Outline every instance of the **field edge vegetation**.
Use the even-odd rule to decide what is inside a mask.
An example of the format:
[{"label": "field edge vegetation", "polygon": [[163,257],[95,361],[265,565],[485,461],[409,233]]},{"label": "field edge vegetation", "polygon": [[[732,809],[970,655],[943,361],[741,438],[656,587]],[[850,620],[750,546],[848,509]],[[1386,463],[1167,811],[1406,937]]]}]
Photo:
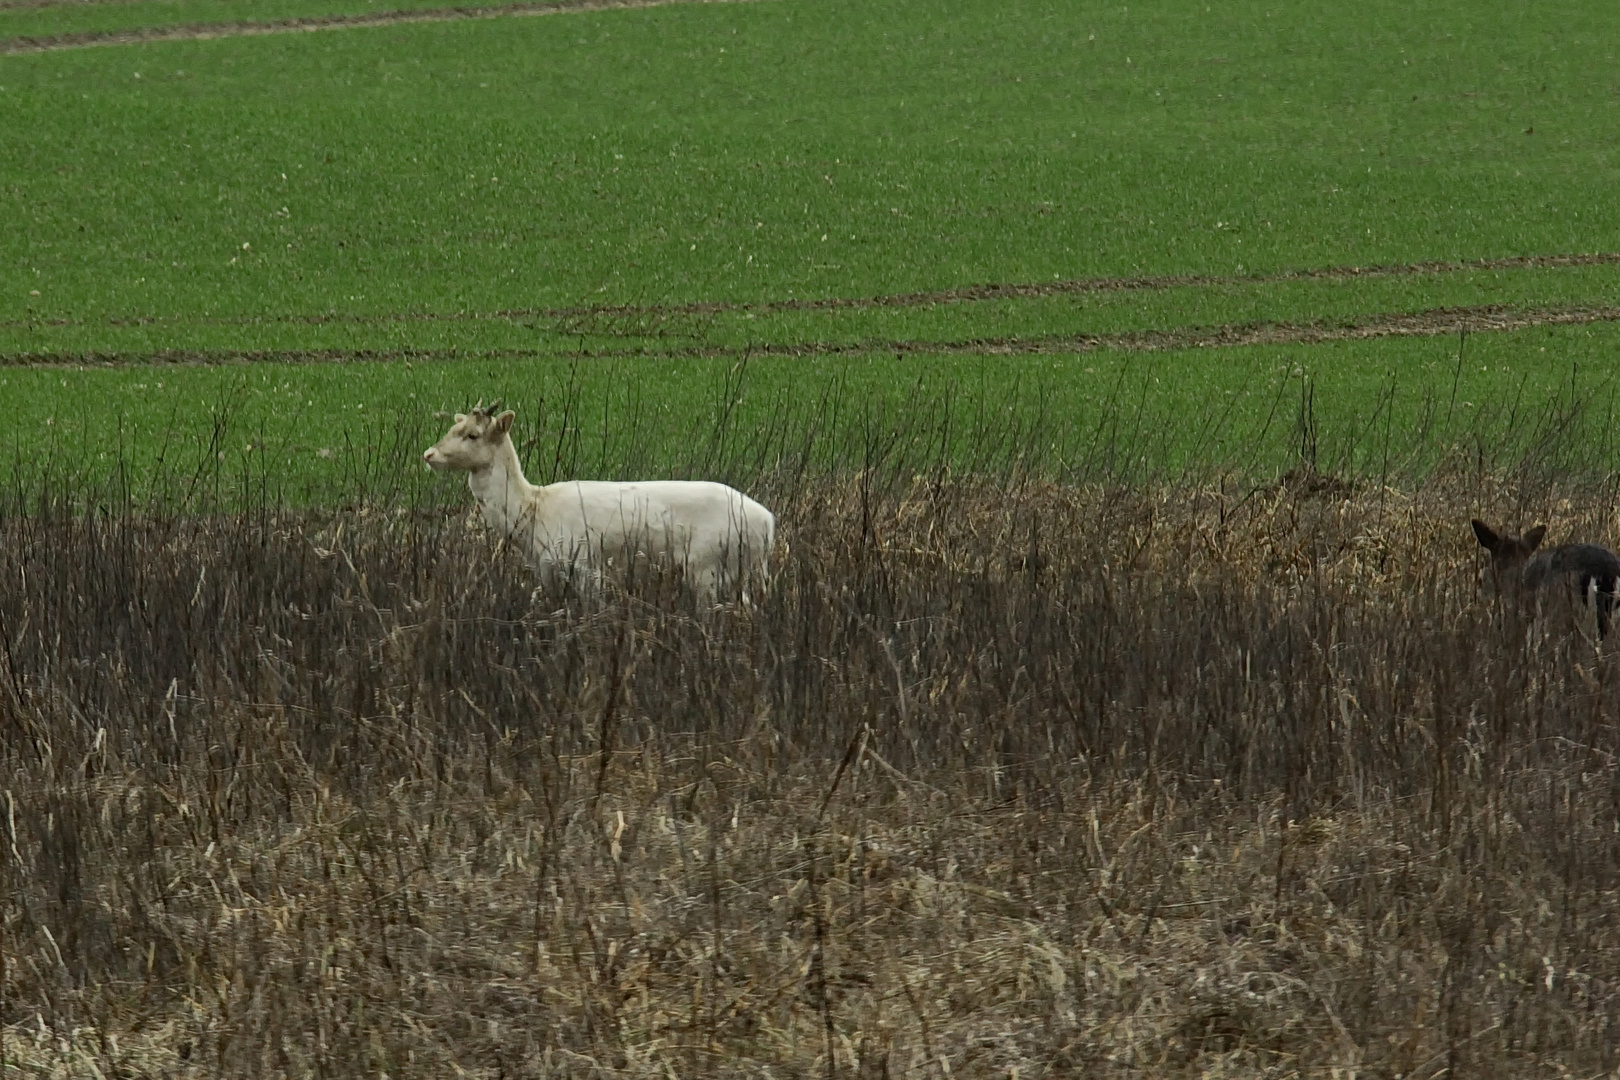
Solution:
[{"label": "field edge vegetation", "polygon": [[193,1076],[380,1072],[396,1075],[751,1075],[760,1068],[865,1076],[1116,1070],[1178,1075],[1456,1069],[1487,1077],[1611,1068],[1620,952],[1611,701],[1620,668],[1574,610],[1523,611],[1483,588],[1468,517],[1551,524],[1555,539],[1620,533],[1616,487],[1480,474],[1460,461],[1416,492],[1301,475],[1261,488],[1172,484],[1156,489],[869,474],[777,494],[785,528],[778,585],[755,606],[705,610],[658,577],[596,602],[534,590],[520,562],[451,512],[82,516],[48,510],[0,517],[7,854],[0,862],[7,1056],[20,1067]]}]

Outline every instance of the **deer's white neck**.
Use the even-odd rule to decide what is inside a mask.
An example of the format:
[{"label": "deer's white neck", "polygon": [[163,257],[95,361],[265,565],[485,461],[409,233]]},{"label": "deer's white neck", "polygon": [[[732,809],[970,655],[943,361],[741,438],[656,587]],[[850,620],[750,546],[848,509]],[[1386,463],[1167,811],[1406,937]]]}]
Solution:
[{"label": "deer's white neck", "polygon": [[477,501],[487,524],[504,537],[510,536],[520,525],[528,506],[530,493],[536,490],[526,479],[509,436],[503,438],[489,467],[469,472],[469,486]]}]

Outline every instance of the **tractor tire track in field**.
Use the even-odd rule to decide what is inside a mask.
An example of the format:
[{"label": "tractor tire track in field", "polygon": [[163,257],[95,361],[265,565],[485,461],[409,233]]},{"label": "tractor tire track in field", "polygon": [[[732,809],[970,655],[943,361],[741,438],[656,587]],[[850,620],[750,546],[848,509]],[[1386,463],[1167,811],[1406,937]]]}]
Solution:
[{"label": "tractor tire track in field", "polygon": [[905,340],[825,341],[717,346],[694,346],[662,350],[646,348],[555,350],[531,349],[462,350],[450,349],[343,350],[339,349],[211,351],[163,350],[150,353],[0,354],[0,367],[113,367],[146,364],[219,364],[487,360],[553,357],[563,359],[694,359],[756,356],[813,357],[883,353],[902,355],[994,355],[1075,354],[1102,351],[1139,352],[1282,344],[1312,345],[1338,341],[1510,331],[1534,327],[1584,325],[1620,322],[1620,307],[1516,309],[1502,304],[1473,307],[1432,309],[1413,313],[1380,313],[1355,319],[1302,322],[1270,321],[1112,333],[993,337],[952,341]]},{"label": "tractor tire track in field", "polygon": [[[262,21],[250,20],[122,30],[85,31],[45,36],[26,36],[0,40],[0,56],[95,47],[344,29],[371,28],[406,24],[558,14],[574,12],[645,8],[680,3],[744,2],[748,0],[523,0],[496,6],[470,6],[398,10],[374,14],[337,14]],[[26,0],[12,4],[0,3],[0,7],[54,6],[64,0]]]},{"label": "tractor tire track in field", "polygon": [[794,299],[760,302],[701,302],[673,305],[627,305],[567,308],[528,312],[497,312],[494,317],[623,317],[740,313],[769,314],[783,312],[915,307],[959,303],[1134,291],[1159,291],[1189,287],[1222,287],[1320,280],[1342,280],[1396,276],[1435,275],[1478,270],[1545,269],[1620,264],[1620,253],[1580,253],[1363,266],[1320,267],[1231,275],[1169,275],[1076,279],[1046,283],[997,283],[871,297]]},{"label": "tractor tire track in field", "polygon": [[142,0],[0,0],[0,11],[17,10],[33,10],[63,6],[83,7],[100,6],[115,6],[138,2]]},{"label": "tractor tire track in field", "polygon": [[[1399,276],[1440,275],[1471,271],[1572,268],[1620,264],[1620,252],[1521,256],[1366,266],[1319,267],[1234,275],[1171,275],[1075,279],[1045,283],[995,283],[867,297],[834,297],[757,301],[703,301],[670,304],[606,305],[447,312],[323,313],[207,318],[184,316],[111,316],[100,320],[61,318],[0,321],[0,328],[100,325],[119,327],[162,325],[356,324],[428,322],[554,320],[654,320],[667,317],[883,309],[1133,291],[1156,291],[1192,287],[1227,287],[1310,281],[1330,281]],[[556,328],[566,333],[590,332],[590,328],[576,325]]]}]

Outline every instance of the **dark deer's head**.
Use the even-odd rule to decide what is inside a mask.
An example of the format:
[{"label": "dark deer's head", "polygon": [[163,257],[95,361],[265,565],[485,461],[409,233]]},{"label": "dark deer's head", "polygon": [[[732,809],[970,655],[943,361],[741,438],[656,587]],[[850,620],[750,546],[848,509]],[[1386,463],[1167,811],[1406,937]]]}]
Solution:
[{"label": "dark deer's head", "polygon": [[1472,519],[1472,526],[1479,543],[1490,552],[1493,568],[1499,577],[1506,575],[1517,575],[1523,565],[1542,542],[1546,533],[1546,526],[1539,525],[1531,529],[1522,536],[1501,535],[1479,519]]}]

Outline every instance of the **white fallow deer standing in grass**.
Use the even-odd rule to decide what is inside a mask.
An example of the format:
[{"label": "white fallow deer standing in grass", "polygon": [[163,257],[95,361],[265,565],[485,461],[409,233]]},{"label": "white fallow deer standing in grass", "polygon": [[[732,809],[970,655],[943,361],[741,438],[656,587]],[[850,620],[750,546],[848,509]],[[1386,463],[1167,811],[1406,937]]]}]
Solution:
[{"label": "white fallow deer standing in grass", "polygon": [[1561,586],[1595,608],[1599,639],[1607,637],[1620,583],[1620,557],[1605,547],[1593,544],[1565,544],[1537,551],[1546,534],[1546,526],[1538,525],[1521,536],[1503,535],[1476,518],[1471,523],[1478,542],[1490,552],[1493,571],[1500,585],[1519,588],[1532,595]]},{"label": "white fallow deer standing in grass", "polygon": [[509,433],[516,414],[478,406],[469,414],[457,414],[450,430],[422,456],[434,470],[467,472],[470,488],[490,529],[519,547],[544,577],[574,577],[578,584],[596,585],[605,571],[644,557],[655,566],[679,566],[697,595],[712,600],[724,590],[764,581],[775,533],[775,516],[758,502],[722,483],[703,481],[653,481],[633,482],[565,481],[539,487],[526,481]]}]

